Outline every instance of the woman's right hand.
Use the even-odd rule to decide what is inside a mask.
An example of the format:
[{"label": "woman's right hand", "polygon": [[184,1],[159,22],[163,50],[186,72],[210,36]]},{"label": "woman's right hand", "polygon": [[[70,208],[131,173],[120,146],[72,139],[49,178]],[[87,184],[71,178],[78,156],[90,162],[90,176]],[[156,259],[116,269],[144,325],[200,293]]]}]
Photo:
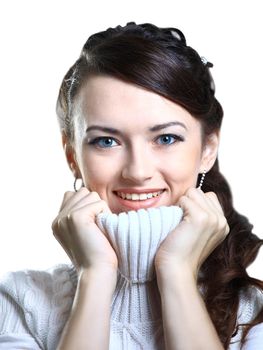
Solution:
[{"label": "woman's right hand", "polygon": [[77,192],[66,192],[58,215],[52,223],[52,228],[54,235],[68,255],[78,271],[89,269],[109,269],[116,271],[118,264],[117,257],[113,249],[105,235],[99,228],[96,223],[96,215],[102,212],[106,212],[111,213],[110,209],[105,201],[101,199],[97,192],[90,192],[87,188],[83,187]]}]

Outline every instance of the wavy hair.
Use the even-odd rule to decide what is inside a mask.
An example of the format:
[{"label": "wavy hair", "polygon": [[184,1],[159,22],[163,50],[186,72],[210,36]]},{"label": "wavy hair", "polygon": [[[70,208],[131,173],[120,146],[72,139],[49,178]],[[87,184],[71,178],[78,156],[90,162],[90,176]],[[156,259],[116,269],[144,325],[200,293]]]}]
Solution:
[{"label": "wavy hair", "polygon": [[[175,28],[160,28],[152,24],[148,23],[138,25],[134,22],[130,22],[125,26],[119,26],[94,34],[89,37],[82,50],[79,58],[64,77],[60,90],[57,102],[57,113],[61,131],[65,133],[70,141],[74,143],[74,108],[77,96],[83,83],[92,75],[108,75],[145,88],[166,98],[182,106],[195,118],[201,122],[203,134],[203,140],[212,133],[218,131],[221,126],[223,115],[222,107],[215,97],[215,86],[210,71],[212,64],[200,56],[194,49],[187,45],[185,37],[181,31]],[[263,242],[252,231],[252,227],[247,218],[239,214],[233,207],[232,196],[229,185],[219,169],[218,158],[211,170],[207,173],[203,188],[204,192],[212,191],[216,193],[222,206],[231,231],[224,241],[214,250],[201,267],[201,273],[197,282],[205,287],[203,296],[205,304],[223,345],[227,349],[233,335],[238,331],[237,318],[240,292],[251,286],[255,286],[263,291],[263,282],[248,275],[246,269],[255,259]],[[263,321],[263,310],[248,324],[244,326],[241,343],[244,344],[246,336],[251,327]]]}]

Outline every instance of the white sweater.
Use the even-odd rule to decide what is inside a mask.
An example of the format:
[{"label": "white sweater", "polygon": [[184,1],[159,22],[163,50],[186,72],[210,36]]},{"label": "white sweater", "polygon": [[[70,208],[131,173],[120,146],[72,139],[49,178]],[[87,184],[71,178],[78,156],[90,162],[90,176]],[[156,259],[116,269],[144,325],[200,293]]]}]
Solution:
[{"label": "white sweater", "polygon": [[[182,213],[179,207],[161,207],[146,210],[132,211],[126,213],[106,215],[100,214],[97,219],[98,224],[108,237],[118,256],[119,271],[116,289],[112,301],[110,344],[110,350],[131,350],[144,349],[155,350],[164,349],[160,298],[154,273],[153,262],[155,253],[161,242],[178,223],[181,219]],[[55,350],[70,312],[77,284],[77,276],[75,268],[71,265],[60,265],[49,270],[43,271],[20,271],[6,274],[0,284],[0,350],[37,349]],[[255,316],[263,304],[263,296],[255,288],[251,288],[247,293],[240,296],[239,318],[238,323],[247,322]],[[251,329],[249,338],[244,350],[260,350],[263,346],[263,323]],[[229,350],[235,350],[240,349],[241,330],[233,339]]]}]

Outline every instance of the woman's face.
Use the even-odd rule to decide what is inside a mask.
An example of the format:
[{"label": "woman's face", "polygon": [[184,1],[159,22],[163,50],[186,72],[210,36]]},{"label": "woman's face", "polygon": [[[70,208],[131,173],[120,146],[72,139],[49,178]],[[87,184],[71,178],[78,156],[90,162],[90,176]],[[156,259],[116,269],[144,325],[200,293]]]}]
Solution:
[{"label": "woman's face", "polygon": [[95,76],[90,78],[82,89],[78,100],[80,112],[80,117],[76,119],[75,144],[74,148],[76,164],[81,174],[86,187],[90,190],[98,192],[101,198],[106,201],[112,212],[117,213],[130,210],[137,210],[141,208],[175,205],[180,197],[191,187],[195,187],[198,173],[211,168],[216,157],[218,142],[218,138],[215,134],[202,149],[201,124],[195,119],[182,107],[159,95],[139,87],[108,76]]}]

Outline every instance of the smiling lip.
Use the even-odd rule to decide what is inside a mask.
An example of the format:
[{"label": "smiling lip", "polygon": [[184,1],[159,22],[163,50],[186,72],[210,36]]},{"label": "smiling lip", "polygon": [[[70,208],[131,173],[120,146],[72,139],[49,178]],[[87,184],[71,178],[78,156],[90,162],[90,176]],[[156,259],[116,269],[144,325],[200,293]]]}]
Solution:
[{"label": "smiling lip", "polygon": [[[129,209],[130,210],[135,210],[144,209],[156,206],[160,200],[160,199],[165,191],[166,190],[162,190],[163,192],[157,196],[155,197],[144,200],[132,200],[124,199],[118,196],[115,190],[114,193],[116,197],[116,198],[120,204],[124,207]],[[160,191],[160,189],[156,189],[140,190],[135,191],[134,189],[123,189],[119,191],[125,193],[147,193],[156,192]]]},{"label": "smiling lip", "polygon": [[139,193],[137,194],[146,193],[151,193],[165,190],[163,188],[159,188],[143,189],[128,188],[124,188],[122,189],[118,189],[114,191],[114,193],[118,192],[129,193]]}]

